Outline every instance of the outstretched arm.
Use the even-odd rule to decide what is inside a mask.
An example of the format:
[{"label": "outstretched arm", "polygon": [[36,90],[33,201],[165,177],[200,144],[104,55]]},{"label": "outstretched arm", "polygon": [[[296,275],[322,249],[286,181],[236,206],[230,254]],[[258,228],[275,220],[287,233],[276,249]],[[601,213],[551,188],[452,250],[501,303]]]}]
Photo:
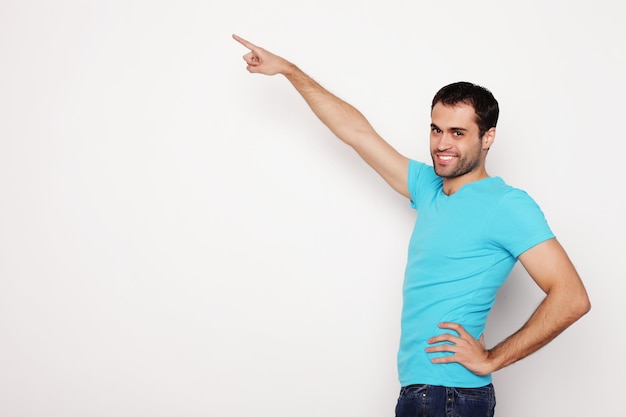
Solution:
[{"label": "outstretched arm", "polygon": [[533,353],[545,345],[589,311],[590,303],[582,281],[564,250],[556,239],[550,239],[524,252],[519,258],[522,264],[533,279],[546,294],[545,298],[522,328],[490,350],[486,350],[482,340],[476,340],[458,323],[442,323],[440,327],[456,331],[461,337],[447,334],[430,338],[429,343],[449,342],[453,343],[426,348],[428,352],[451,352],[455,355],[434,359],[434,363],[458,362],[476,374],[485,375],[505,367]]},{"label": "outstretched arm", "polygon": [[286,77],[295,88],[302,96],[315,114],[337,137],[350,146],[361,156],[363,160],[379,173],[388,184],[395,190],[410,199],[407,187],[408,159],[399,153],[378,135],[363,115],[354,107],[332,94],[299,69],[296,65],[251,43],[236,35],[232,35],[234,39],[251,51],[244,55],[248,72],[269,75],[281,74]]}]

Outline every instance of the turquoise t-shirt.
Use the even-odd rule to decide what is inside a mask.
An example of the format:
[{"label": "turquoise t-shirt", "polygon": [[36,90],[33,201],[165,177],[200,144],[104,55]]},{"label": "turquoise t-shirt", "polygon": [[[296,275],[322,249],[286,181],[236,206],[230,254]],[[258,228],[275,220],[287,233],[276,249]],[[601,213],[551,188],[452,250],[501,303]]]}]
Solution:
[{"label": "turquoise t-shirt", "polygon": [[477,340],[484,330],[488,314],[495,300],[496,293],[510,273],[520,254],[540,243],[554,237],[540,208],[528,194],[506,184],[500,177],[491,177],[467,184],[449,197],[442,190],[442,178],[436,175],[432,167],[415,161],[409,161],[408,187],[411,197],[411,204],[418,212],[409,246],[403,291],[402,328],[398,359],[400,385],[425,384],[471,388],[491,383],[491,376],[478,376],[459,364],[432,364],[431,358],[445,353],[425,353],[428,338],[450,331],[437,327],[441,321],[460,323]]}]

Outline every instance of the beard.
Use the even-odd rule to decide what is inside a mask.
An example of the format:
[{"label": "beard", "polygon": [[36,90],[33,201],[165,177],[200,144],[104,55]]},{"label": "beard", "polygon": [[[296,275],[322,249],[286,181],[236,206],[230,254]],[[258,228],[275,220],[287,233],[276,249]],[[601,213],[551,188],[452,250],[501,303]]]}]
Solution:
[{"label": "beard", "polygon": [[449,166],[439,166],[436,162],[436,158],[435,154],[431,152],[431,156],[435,173],[442,178],[457,178],[473,171],[480,166],[481,159],[480,148],[475,153],[458,157],[456,164]]}]

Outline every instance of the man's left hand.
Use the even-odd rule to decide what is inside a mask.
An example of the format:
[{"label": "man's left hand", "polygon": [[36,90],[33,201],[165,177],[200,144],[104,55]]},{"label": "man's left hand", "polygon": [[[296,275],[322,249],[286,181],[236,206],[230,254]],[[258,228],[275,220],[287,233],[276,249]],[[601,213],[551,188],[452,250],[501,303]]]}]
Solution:
[{"label": "man's left hand", "polygon": [[451,355],[431,359],[434,364],[459,363],[477,375],[486,375],[492,372],[489,360],[489,352],[486,348],[484,340],[484,335],[478,340],[471,335],[458,323],[453,323],[445,322],[439,324],[439,328],[453,330],[459,334],[459,337],[449,333],[439,335],[428,339],[428,343],[432,345],[439,343],[443,344],[426,348],[426,351],[430,353],[439,352],[449,352],[453,354]]}]

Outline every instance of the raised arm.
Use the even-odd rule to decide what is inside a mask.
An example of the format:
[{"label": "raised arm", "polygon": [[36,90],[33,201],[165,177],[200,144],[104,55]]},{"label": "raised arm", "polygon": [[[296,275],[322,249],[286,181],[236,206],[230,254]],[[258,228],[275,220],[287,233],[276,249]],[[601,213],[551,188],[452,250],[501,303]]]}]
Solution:
[{"label": "raised arm", "polygon": [[270,75],[280,74],[286,77],[305,100],[317,117],[340,139],[355,150],[367,164],[371,166],[393,189],[410,199],[407,187],[408,159],[399,153],[395,149],[379,136],[367,120],[356,108],[332,94],[299,69],[296,65],[253,44],[236,35],[232,35],[234,39],[251,51],[243,56],[249,72]]},{"label": "raised arm", "polygon": [[519,260],[536,283],[546,294],[545,298],[522,328],[490,350],[485,349],[483,340],[476,340],[458,323],[442,323],[440,327],[456,331],[461,337],[446,334],[430,338],[429,343],[451,342],[453,345],[443,345],[426,348],[430,352],[453,352],[454,355],[432,360],[437,363],[459,362],[478,375],[486,375],[509,365],[533,353],[548,343],[568,327],[589,311],[590,307],[589,299],[583,284],[571,261],[557,239],[550,239],[532,248],[520,255]]}]

